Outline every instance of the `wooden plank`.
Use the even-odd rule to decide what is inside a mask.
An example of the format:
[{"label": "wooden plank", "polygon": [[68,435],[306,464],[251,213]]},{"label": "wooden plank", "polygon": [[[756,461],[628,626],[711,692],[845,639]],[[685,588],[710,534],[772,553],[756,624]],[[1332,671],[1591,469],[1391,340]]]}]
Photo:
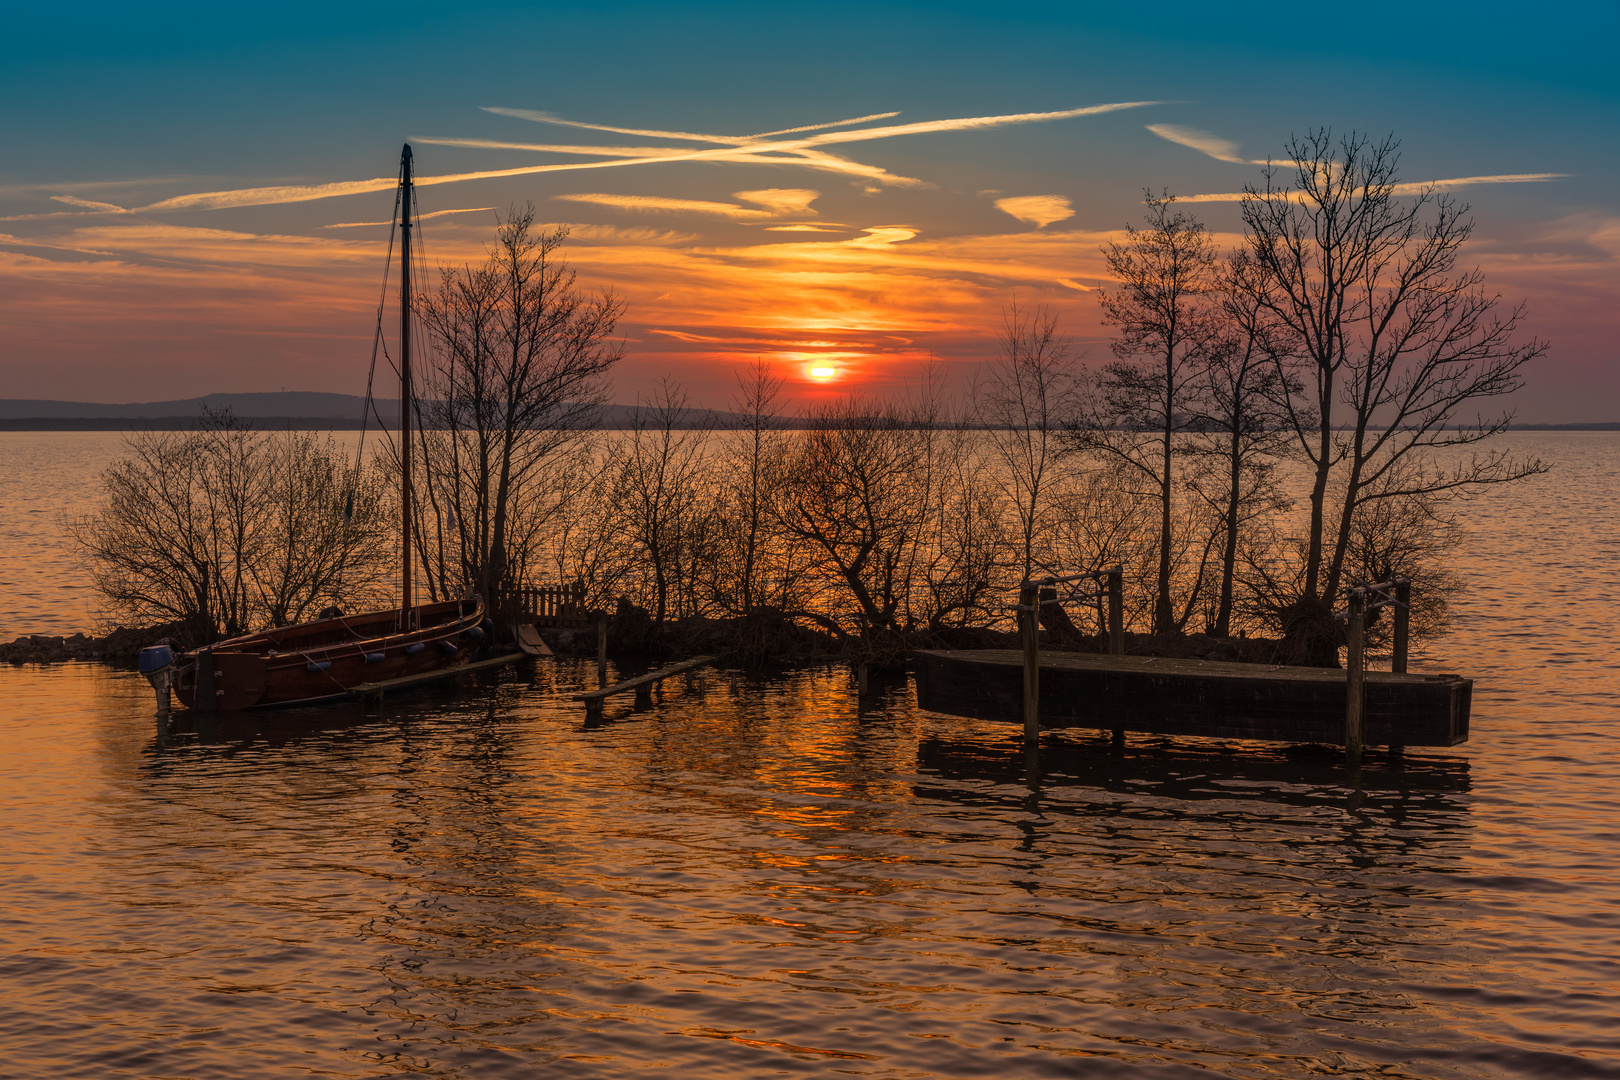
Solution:
[{"label": "wooden plank", "polygon": [[504,666],[530,658],[525,653],[517,652],[455,666],[379,682],[359,684],[348,689],[350,696],[361,697],[377,696],[392,691],[439,681],[464,673]]},{"label": "wooden plank", "polygon": [[[1346,673],[1342,670],[1179,659],[1042,652],[1039,711],[1043,728],[1087,727],[1159,734],[1342,744],[1347,704]],[[1452,746],[1467,740],[1472,682],[1454,675],[1422,675],[1368,672],[1364,686],[1364,743]],[[919,706],[930,711],[1014,724],[1022,718],[1023,653],[1013,650],[918,651],[914,656]]]},{"label": "wooden plank", "polygon": [[650,685],[668,677],[714,662],[717,657],[705,655],[691,658],[652,672],[590,692],[574,695],[573,700],[588,702],[599,701],[608,696]]}]

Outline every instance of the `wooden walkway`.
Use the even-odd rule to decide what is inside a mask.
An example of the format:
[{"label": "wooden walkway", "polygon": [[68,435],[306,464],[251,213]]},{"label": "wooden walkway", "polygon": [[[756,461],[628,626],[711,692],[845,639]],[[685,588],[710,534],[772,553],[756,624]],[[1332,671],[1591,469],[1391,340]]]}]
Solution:
[{"label": "wooden walkway", "polygon": [[[1348,679],[1344,670],[1225,662],[1042,651],[1039,656],[1039,720],[1042,728],[1083,727],[1167,735],[1338,744],[1344,742]],[[1472,681],[1458,676],[1366,672],[1364,690],[1364,740],[1371,745],[1451,746],[1467,741]],[[932,712],[1016,724],[1023,720],[1024,653],[1016,650],[919,651],[914,657],[918,705]]]},{"label": "wooden walkway", "polygon": [[638,704],[649,703],[651,687],[663,679],[707,665],[717,660],[715,656],[704,655],[678,662],[655,671],[591,691],[574,695],[573,700],[586,703],[588,715],[599,715],[603,702],[608,696],[635,690]]},{"label": "wooden walkway", "polygon": [[523,652],[515,652],[482,660],[395,679],[357,685],[348,689],[349,695],[366,703],[380,703],[388,692],[405,690],[446,680],[461,674],[505,666],[531,658]]}]

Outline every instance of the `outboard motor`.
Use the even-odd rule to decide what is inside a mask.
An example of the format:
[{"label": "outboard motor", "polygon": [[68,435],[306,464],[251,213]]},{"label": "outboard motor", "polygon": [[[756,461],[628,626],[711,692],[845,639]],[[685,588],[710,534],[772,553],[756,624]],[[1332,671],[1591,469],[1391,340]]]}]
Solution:
[{"label": "outboard motor", "polygon": [[138,670],[147,677],[157,694],[159,713],[167,713],[169,706],[169,698],[172,682],[174,653],[171,647],[166,643],[143,648],[138,657]]},{"label": "outboard motor", "polygon": [[174,652],[168,644],[159,644],[142,649],[139,655],[138,663],[139,671],[151,681],[156,673],[172,664],[174,659]]}]

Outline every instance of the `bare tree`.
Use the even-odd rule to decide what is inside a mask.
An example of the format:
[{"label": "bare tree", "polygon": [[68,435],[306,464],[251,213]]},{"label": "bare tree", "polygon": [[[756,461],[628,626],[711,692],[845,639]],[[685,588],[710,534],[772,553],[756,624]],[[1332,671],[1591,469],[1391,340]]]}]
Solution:
[{"label": "bare tree", "polygon": [[1128,226],[1124,243],[1110,243],[1102,250],[1117,287],[1100,294],[1105,323],[1119,330],[1112,347],[1117,360],[1101,369],[1095,395],[1075,433],[1077,444],[1116,459],[1139,473],[1152,487],[1160,518],[1153,633],[1166,636],[1183,628],[1197,596],[1189,598],[1178,614],[1172,594],[1175,543],[1177,434],[1187,429],[1197,384],[1215,326],[1214,312],[1206,297],[1215,286],[1217,258],[1208,230],[1191,215],[1174,207],[1174,196],[1148,194],[1147,229]]},{"label": "bare tree", "polygon": [[[1007,484],[975,452],[978,432],[965,422],[941,424],[933,440],[936,446],[928,472],[932,482],[925,485],[927,514],[919,535],[914,580],[908,592],[910,596],[908,628],[924,625],[930,630],[994,623],[1005,617],[1005,607],[994,598],[1010,595],[1004,579],[1009,569],[1016,569],[1019,539],[1007,531]],[[1044,517],[1047,494],[1043,474],[1041,486],[1033,489]]]},{"label": "bare tree", "polygon": [[772,514],[777,527],[794,545],[796,555],[823,578],[832,592],[822,610],[804,612],[808,617],[843,637],[857,637],[870,648],[876,637],[891,637],[901,629],[904,609],[909,600],[909,573],[916,557],[915,548],[929,505],[918,485],[926,465],[925,441],[915,422],[896,407],[854,397],[816,409],[780,465]]},{"label": "bare tree", "polygon": [[1380,500],[1426,499],[1533,476],[1546,468],[1539,460],[1514,458],[1502,451],[1477,453],[1461,464],[1441,467],[1428,452],[1476,446],[1506,429],[1512,414],[1467,416],[1482,403],[1520,388],[1524,366],[1546,353],[1545,342],[1514,342],[1525,306],[1498,311],[1499,297],[1486,293],[1480,271],[1459,266],[1460,255],[1473,229],[1467,206],[1430,188],[1409,197],[1397,178],[1398,143],[1354,134],[1336,141],[1325,129],[1291,141],[1285,149],[1291,166],[1267,169],[1263,186],[1246,188],[1242,212],[1255,273],[1244,281],[1249,297],[1277,326],[1280,368],[1304,390],[1286,399],[1290,429],[1313,474],[1299,594],[1288,632],[1332,645],[1330,613],[1347,571],[1357,514]]},{"label": "bare tree", "polygon": [[331,442],[303,433],[266,434],[252,430],[226,413],[208,413],[194,432],[137,432],[126,439],[127,455],[102,474],[103,498],[94,513],[67,526],[89,563],[92,582],[115,618],[151,623],[180,621],[192,642],[203,643],[291,621],[324,604],[364,602],[381,576],[390,529],[387,504],[375,475],[351,472],[348,461]]},{"label": "bare tree", "polygon": [[626,548],[644,561],[651,576],[651,597],[655,622],[661,627],[669,615],[697,614],[696,583],[699,567],[711,561],[708,545],[713,539],[713,494],[706,482],[706,443],[714,425],[706,413],[688,409],[686,392],[670,378],[663,379],[651,401],[638,401],[615,470],[611,488],[619,534]]},{"label": "bare tree", "polygon": [[265,502],[260,555],[248,567],[262,617],[273,627],[302,622],[327,606],[372,606],[380,604],[392,583],[397,535],[390,523],[397,508],[386,471],[363,463],[354,467],[329,436],[305,431],[290,431],[271,437],[264,448],[262,485],[257,495]]},{"label": "bare tree", "polygon": [[416,536],[431,593],[440,598],[476,590],[492,610],[519,584],[523,568],[535,555],[526,538],[539,536],[538,524],[561,511],[578,485],[547,484],[590,426],[606,396],[606,375],[623,353],[613,335],[624,306],[611,292],[589,297],[577,287],[575,273],[555,253],[567,237],[566,229],[536,234],[533,204],[507,211],[483,265],[441,269],[438,291],[420,301],[419,309],[433,346],[416,403],[426,477]]},{"label": "bare tree", "polygon": [[1248,526],[1287,511],[1292,505],[1277,479],[1277,452],[1286,449],[1289,436],[1284,398],[1298,384],[1288,383],[1276,360],[1281,354],[1274,325],[1245,284],[1255,271],[1249,255],[1239,251],[1226,261],[1219,297],[1221,319],[1210,338],[1189,425],[1198,433],[1187,445],[1202,466],[1189,477],[1189,488],[1218,515],[1221,538],[1219,585],[1208,630],[1218,636],[1231,634],[1240,543]]},{"label": "bare tree", "polygon": [[780,454],[779,416],[776,405],[785,381],[771,372],[763,359],[757,359],[751,367],[737,374],[738,390],[733,409],[743,418],[737,434],[739,443],[731,493],[735,509],[733,520],[737,555],[740,560],[736,605],[744,615],[752,612],[758,599],[761,559],[766,541],[766,516],[770,499],[768,486],[774,460]]},{"label": "bare tree", "polygon": [[[1123,569],[1125,625],[1151,625],[1155,605],[1159,516],[1151,498],[1142,497],[1140,472],[1107,457],[1093,467],[1067,470],[1052,487],[1053,514],[1049,549],[1056,564],[1072,571],[1098,571],[1118,565]],[[1098,623],[1097,631],[1106,631],[1106,625]]]},{"label": "bare tree", "polygon": [[1004,312],[999,338],[1000,356],[980,370],[971,391],[977,422],[983,426],[996,466],[994,472],[1015,512],[1019,528],[1021,578],[1029,579],[1035,564],[1035,548],[1047,511],[1049,478],[1063,448],[1061,436],[1076,405],[1076,386],[1071,343],[1059,334],[1057,315],[1046,308],[1022,309],[1014,301]]}]

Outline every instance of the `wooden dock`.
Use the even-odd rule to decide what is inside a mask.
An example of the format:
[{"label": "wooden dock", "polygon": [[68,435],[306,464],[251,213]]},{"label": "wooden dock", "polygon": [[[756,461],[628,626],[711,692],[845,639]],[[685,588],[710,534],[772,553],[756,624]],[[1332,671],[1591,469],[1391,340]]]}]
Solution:
[{"label": "wooden dock", "polygon": [[429,672],[395,679],[356,685],[347,691],[351,696],[367,704],[380,703],[388,693],[405,690],[447,680],[466,673],[506,666],[530,658],[527,653],[515,652]]},{"label": "wooden dock", "polygon": [[638,705],[650,704],[651,687],[662,680],[712,663],[716,660],[716,656],[704,655],[684,660],[649,673],[591,691],[574,695],[573,700],[585,703],[589,716],[599,716],[603,702],[607,697],[621,693],[635,691]]},{"label": "wooden dock", "polygon": [[[1038,715],[1042,729],[1077,727],[1166,735],[1334,744],[1345,743],[1348,673],[1337,669],[1043,651],[1039,654]],[[1365,672],[1362,739],[1367,745],[1450,746],[1467,741],[1472,681],[1458,676]],[[931,712],[1016,724],[1024,720],[1024,652],[1017,650],[918,651],[914,656],[918,706]]]}]

